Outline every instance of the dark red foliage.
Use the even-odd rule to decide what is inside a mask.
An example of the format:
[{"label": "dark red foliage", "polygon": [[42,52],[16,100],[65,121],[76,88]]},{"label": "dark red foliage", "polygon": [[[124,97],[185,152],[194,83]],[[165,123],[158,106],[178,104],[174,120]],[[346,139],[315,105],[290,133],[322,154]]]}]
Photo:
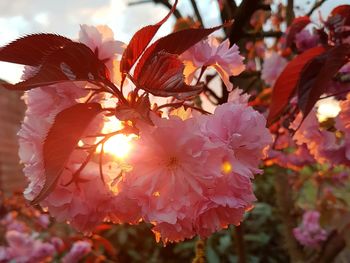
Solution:
[{"label": "dark red foliage", "polygon": [[202,85],[191,86],[186,84],[184,81],[184,77],[183,72],[184,68],[184,64],[178,59],[177,55],[170,54],[164,51],[162,51],[153,56],[145,65],[140,73],[139,77],[137,80],[137,86],[142,89],[154,95],[164,97],[173,96],[178,99],[185,99],[199,94],[202,90]]},{"label": "dark red foliage", "polygon": [[39,66],[43,61],[44,57],[55,50],[59,49],[72,42],[71,40],[62,36],[53,34],[33,34],[18,39],[5,46],[0,49],[0,61],[20,64],[32,66]]},{"label": "dark red foliage", "polygon": [[295,37],[295,35],[301,31],[303,29],[311,22],[309,17],[307,16],[301,16],[303,17],[298,17],[294,19],[292,23],[287,30],[286,42],[286,46],[289,47],[291,47],[294,41]]},{"label": "dark red foliage", "polygon": [[148,66],[150,61],[161,51],[164,51],[171,54],[179,55],[215,31],[225,26],[229,26],[233,23],[230,22],[223,25],[211,28],[203,29],[205,28],[195,29],[187,29],[170,34],[156,41],[148,48],[146,50],[140,60],[136,66],[134,74],[134,78],[137,80],[142,71],[144,66]]},{"label": "dark red foliage", "polygon": [[50,85],[55,83],[67,81],[103,81],[108,78],[108,71],[103,62],[100,61],[95,55],[92,50],[83,44],[74,42],[70,42],[63,47],[58,48],[43,57],[40,67],[37,67],[37,71],[33,76],[26,80],[13,85],[5,84],[4,86],[9,89],[16,90],[29,90],[33,88]]},{"label": "dark red foliage", "polygon": [[47,197],[54,188],[69,159],[70,156],[76,147],[81,137],[88,126],[91,122],[101,110],[100,104],[96,103],[90,103],[88,104],[77,104],[60,112],[56,117],[51,129],[50,129],[43,145],[43,154],[45,174],[45,183],[41,191],[32,202],[32,204],[38,203]]},{"label": "dark red foliage", "polygon": [[288,104],[290,99],[295,92],[298,82],[300,78],[300,74],[304,66],[311,60],[315,57],[326,51],[323,47],[314,47],[297,56],[289,62],[278,78],[273,88],[272,99],[269,110],[268,121],[268,126],[270,126],[280,115]]},{"label": "dark red foliage", "polygon": [[340,23],[343,25],[350,25],[350,5],[340,5],[333,9],[327,20],[327,24],[330,26],[334,25],[336,23]]},{"label": "dark red foliage", "polygon": [[325,93],[326,89],[329,85],[332,79],[342,66],[348,62],[350,58],[350,44],[343,44],[338,46],[331,48],[324,53],[312,59],[302,70],[300,79],[298,83],[298,104],[299,108],[303,113],[304,118],[306,117],[322,94]]},{"label": "dark red foliage", "polygon": [[163,24],[167,21],[170,16],[174,11],[176,7],[178,0],[176,0],[170,12],[159,22],[154,25],[149,25],[141,29],[135,33],[124,52],[120,64],[120,73],[128,73],[134,64],[146,48],[156,33]]}]

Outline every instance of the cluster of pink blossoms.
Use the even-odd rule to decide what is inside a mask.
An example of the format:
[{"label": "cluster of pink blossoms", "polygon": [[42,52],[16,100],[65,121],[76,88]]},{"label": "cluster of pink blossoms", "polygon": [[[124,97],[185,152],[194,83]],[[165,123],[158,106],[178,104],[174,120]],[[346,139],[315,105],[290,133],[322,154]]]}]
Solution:
[{"label": "cluster of pink blossoms", "polygon": [[271,86],[273,86],[278,77],[281,73],[286,65],[287,65],[288,61],[276,52],[272,52],[269,56],[266,57],[263,64],[261,73],[261,77],[265,82],[267,84]]},{"label": "cluster of pink blossoms", "polygon": [[[0,246],[0,262],[32,263],[43,262],[51,262],[55,257],[59,257],[63,254],[65,247],[61,238],[54,236],[47,238],[49,240],[43,240],[44,235],[42,233],[36,232],[20,219],[18,219],[18,213],[14,211],[7,213],[0,221],[0,225],[6,230],[5,237],[4,235],[7,245],[5,246]],[[65,263],[76,263],[91,251],[91,243],[87,241],[81,240],[73,243],[69,251],[60,259]],[[39,211],[34,210],[35,219],[34,221],[43,231],[47,228],[50,221],[47,215],[39,213]]]},{"label": "cluster of pink blossoms", "polygon": [[142,219],[155,225],[153,230],[164,240],[177,241],[192,237],[197,234],[205,237],[218,230],[231,224],[239,224],[245,211],[251,207],[255,198],[253,192],[251,180],[254,174],[261,172],[257,167],[260,159],[264,156],[264,150],[271,141],[271,137],[265,126],[265,119],[258,113],[244,103],[233,101],[217,107],[213,115],[195,117],[184,120],[174,116],[168,119],[154,118],[155,126],[142,127],[140,136],[130,156],[129,162],[134,169],[124,177],[117,188],[130,200],[134,200]]},{"label": "cluster of pink blossoms", "polygon": [[[321,127],[316,115],[316,111],[314,110],[308,115],[299,129],[295,132],[294,139],[298,145],[305,145],[316,160],[321,163],[328,163],[334,165],[350,165],[350,130],[349,126],[350,112],[350,95],[348,95],[346,100],[340,101],[340,113],[334,118],[335,122],[334,127],[338,132],[333,132]],[[300,114],[292,127],[297,127],[297,123],[302,119]]]},{"label": "cluster of pink blossoms", "polygon": [[321,227],[319,223],[320,213],[317,211],[309,210],[311,211],[307,211],[303,214],[303,218],[301,223],[298,227],[293,229],[293,233],[295,237],[299,242],[301,244],[308,247],[316,249],[319,248],[323,241],[327,240],[327,231]]},{"label": "cluster of pink blossoms", "polygon": [[[53,192],[41,202],[42,207],[47,207],[51,215],[62,221],[68,221],[76,228],[86,232],[102,221],[138,224],[141,220],[154,225],[153,231],[164,241],[177,241],[192,237],[198,234],[205,237],[231,224],[239,224],[245,211],[252,207],[252,203],[255,199],[251,181],[254,175],[261,172],[258,168],[259,162],[265,155],[266,149],[273,139],[266,127],[266,120],[262,115],[247,105],[247,96],[241,95],[237,89],[230,94],[230,102],[217,107],[213,115],[207,116],[195,116],[185,119],[174,116],[163,118],[155,115],[151,116],[154,126],[139,122],[137,127],[140,131],[139,137],[134,143],[132,151],[125,162],[133,168],[122,173],[118,163],[107,157],[103,162],[104,180],[101,180],[98,163],[92,159],[80,173],[78,182],[69,184],[73,172],[77,170],[86,157],[86,152],[77,149],[73,153]],[[76,86],[61,84],[36,89],[26,93],[25,98],[28,107],[25,119],[20,132],[20,157],[25,166],[24,171],[30,182],[24,194],[31,201],[41,190],[45,182],[42,151],[43,141],[56,115],[64,109],[77,103],[86,101],[90,93],[86,88],[87,83],[77,83]],[[245,68],[236,46],[229,48],[229,42],[218,43],[204,41],[198,44],[206,46],[209,55],[203,56],[203,50],[195,46],[192,50],[193,54],[184,54],[183,59],[185,63],[195,57],[199,59],[192,60],[191,67],[213,66],[219,73],[230,90],[228,76],[238,74]],[[117,72],[119,53],[124,45],[117,41],[120,48],[108,52],[109,43],[114,40],[103,38],[97,29],[83,26],[80,40],[93,49],[106,50],[98,53],[112,72]],[[98,115],[84,135],[97,134],[101,131],[105,120]],[[100,97],[101,101],[108,101],[108,97]]]}]

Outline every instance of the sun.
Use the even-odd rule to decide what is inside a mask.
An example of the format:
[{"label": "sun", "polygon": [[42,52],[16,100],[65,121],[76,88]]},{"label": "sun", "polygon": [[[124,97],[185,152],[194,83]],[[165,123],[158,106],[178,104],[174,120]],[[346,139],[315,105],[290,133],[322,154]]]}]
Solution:
[{"label": "sun", "polygon": [[[112,155],[119,159],[124,159],[129,154],[132,149],[132,142],[135,138],[135,135],[129,135],[119,134],[110,138],[104,145],[103,150],[104,152]],[[114,117],[110,118],[109,117],[107,121],[106,121],[102,130],[102,133],[106,133],[105,134],[116,131],[123,128],[122,124],[119,120]],[[101,152],[101,150],[102,146],[100,144],[98,148],[97,146],[96,152]]]},{"label": "sun", "polygon": [[132,142],[131,144],[132,139],[130,136],[122,135],[124,134],[120,134],[115,136],[114,136],[107,141],[104,146],[104,152],[111,154],[115,156],[120,159],[124,158],[128,155],[132,148]]},{"label": "sun", "polygon": [[339,101],[338,101],[332,97],[330,97],[319,101],[316,106],[317,106],[317,117],[320,123],[321,122],[322,122],[328,119],[328,118],[332,118],[336,117],[339,113],[341,109],[340,110],[340,105]]}]

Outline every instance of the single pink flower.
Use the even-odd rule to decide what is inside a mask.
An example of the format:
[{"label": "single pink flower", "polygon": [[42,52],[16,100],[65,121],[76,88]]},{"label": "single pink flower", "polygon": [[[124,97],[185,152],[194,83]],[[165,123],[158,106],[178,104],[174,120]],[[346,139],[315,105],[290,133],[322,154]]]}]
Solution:
[{"label": "single pink flower", "polygon": [[202,124],[202,130],[210,140],[224,151],[225,151],[227,160],[232,166],[233,172],[249,178],[252,178],[254,174],[262,172],[257,168],[260,161],[266,154],[267,147],[272,141],[271,135],[266,127],[266,121],[265,117],[246,104],[241,102],[247,99],[242,99],[242,101],[237,100],[218,106],[212,116],[204,116],[208,120]]},{"label": "single pink flower", "polygon": [[182,54],[181,57],[185,64],[185,69],[184,73],[188,82],[192,82],[195,73],[199,68],[206,67],[213,67],[219,74],[226,86],[230,92],[233,88],[233,84],[229,81],[229,77],[238,75],[245,70],[245,66],[243,63],[243,57],[239,53],[239,49],[237,45],[230,46],[229,40],[226,40],[221,43],[214,37],[209,37],[209,38],[198,43],[194,46]]},{"label": "single pink flower", "polygon": [[305,29],[295,35],[295,42],[296,46],[300,52],[303,52],[318,45],[319,41],[319,36],[316,34],[311,34],[309,30]]},{"label": "single pink flower", "polygon": [[[184,121],[171,115],[170,119],[153,118],[155,126],[146,126],[141,128],[140,139],[135,142],[134,149],[128,161],[133,168],[131,172],[126,174],[119,190],[127,193],[130,199],[137,200],[143,219],[155,225],[154,231],[161,233],[169,233],[168,236],[160,236],[165,241],[174,241],[192,237],[195,233],[193,227],[187,228],[194,221],[193,206],[204,198],[204,192],[216,178],[221,176],[222,155],[219,149],[211,149],[206,138],[202,136],[195,119],[188,119]],[[178,234],[172,233],[174,229]],[[162,230],[163,225],[167,230]]]},{"label": "single pink flower", "polygon": [[293,233],[295,237],[299,242],[301,244],[308,247],[316,249],[320,247],[321,243],[327,239],[327,231],[322,228],[321,227],[319,223],[320,212],[311,210],[305,212],[301,223],[298,227],[293,229]]},{"label": "single pink flower", "polygon": [[92,249],[91,244],[90,242],[86,241],[76,241],[73,245],[69,252],[62,258],[62,262],[65,263],[74,263],[78,262],[85,256],[90,253],[91,249]]},{"label": "single pink flower", "polygon": [[6,239],[8,244],[7,253],[7,258],[15,262],[22,263],[30,263],[41,262],[48,259],[53,257],[53,256],[56,251],[53,245],[49,244],[51,243],[43,242],[39,239],[35,239],[35,235],[30,235],[26,233],[22,233],[12,230],[7,232],[6,233]]},{"label": "single pink flower", "polygon": [[103,61],[109,70],[111,79],[116,83],[120,84],[121,77],[119,70],[120,62],[120,58],[123,53],[124,49],[126,48],[126,44],[120,41],[114,40],[114,34],[112,30],[107,26],[97,26],[97,27],[85,25],[81,25],[81,29],[79,33],[79,41],[83,43],[89,47],[93,51],[97,54],[99,59]]},{"label": "single pink flower", "polygon": [[288,61],[277,53],[273,51],[270,55],[266,57],[263,63],[262,70],[261,74],[262,73],[261,77],[265,82],[267,84],[270,86],[273,86],[278,77],[285,67],[287,65]]}]

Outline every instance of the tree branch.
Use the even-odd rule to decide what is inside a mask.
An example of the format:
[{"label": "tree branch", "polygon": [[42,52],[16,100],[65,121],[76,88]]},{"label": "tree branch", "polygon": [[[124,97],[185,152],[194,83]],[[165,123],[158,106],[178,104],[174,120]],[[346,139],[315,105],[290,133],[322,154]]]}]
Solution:
[{"label": "tree branch", "polygon": [[[139,1],[129,2],[128,4],[129,6],[141,4],[148,3],[152,3],[158,4],[158,3],[163,5],[169,9],[170,10],[172,9],[172,5],[166,0],[137,0]],[[183,17],[179,11],[180,10],[175,9],[173,15],[178,19]]]},{"label": "tree branch", "polygon": [[242,221],[241,224],[235,227],[234,236],[235,241],[236,239],[237,245],[238,262],[241,263],[245,263],[247,262],[246,257],[245,247],[244,238],[244,226]]},{"label": "tree branch", "polygon": [[203,28],[204,26],[203,21],[198,8],[197,4],[195,0],[191,0],[191,3],[195,13],[198,21],[199,21],[202,26]]},{"label": "tree branch", "polygon": [[287,4],[286,15],[286,20],[288,27],[291,24],[295,16],[294,11],[294,0],[288,0]]},{"label": "tree branch", "polygon": [[283,223],[284,237],[287,249],[291,258],[291,262],[304,262],[304,255],[302,250],[301,250],[299,245],[295,239],[292,232],[294,227],[296,226],[291,213],[294,209],[293,205],[293,201],[291,197],[290,188],[288,184],[288,179],[286,173],[277,173],[275,177],[276,197],[278,208],[280,213],[281,219]]},{"label": "tree branch", "polygon": [[250,39],[254,39],[269,38],[279,38],[283,36],[283,32],[279,31],[261,31],[259,32],[245,32],[243,33],[243,37]]},{"label": "tree branch", "polygon": [[234,16],[234,23],[232,27],[231,26],[231,31],[229,35],[229,37],[231,45],[232,45],[237,42],[244,36],[244,28],[246,24],[250,21],[250,19],[254,12],[260,9],[268,10],[271,7],[268,5],[262,5],[260,0],[244,0],[237,9]]},{"label": "tree branch", "polygon": [[318,8],[324,3],[328,0],[316,0],[314,5],[306,15],[307,16],[311,16],[314,11]]}]

